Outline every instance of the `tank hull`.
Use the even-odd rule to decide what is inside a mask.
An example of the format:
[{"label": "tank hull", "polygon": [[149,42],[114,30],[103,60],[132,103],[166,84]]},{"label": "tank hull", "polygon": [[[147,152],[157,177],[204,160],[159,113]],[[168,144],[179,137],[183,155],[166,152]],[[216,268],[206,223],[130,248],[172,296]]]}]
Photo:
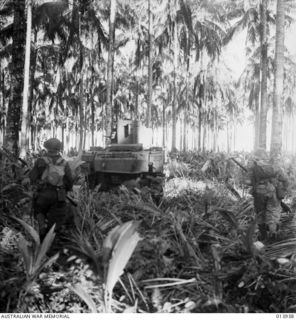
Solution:
[{"label": "tank hull", "polygon": [[163,170],[164,162],[164,151],[160,148],[152,148],[145,150],[139,144],[113,145],[103,150],[97,151],[88,151],[83,154],[82,159],[85,163],[85,167],[90,188],[94,188],[99,184],[101,190],[105,191],[122,184],[141,187],[146,186],[150,188],[156,194],[162,195],[162,191],[164,180]]}]

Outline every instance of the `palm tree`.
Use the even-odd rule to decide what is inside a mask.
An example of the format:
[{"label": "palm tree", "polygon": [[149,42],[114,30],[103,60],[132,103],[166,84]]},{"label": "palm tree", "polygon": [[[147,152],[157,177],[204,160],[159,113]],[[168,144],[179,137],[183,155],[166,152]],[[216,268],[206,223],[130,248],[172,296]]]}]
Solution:
[{"label": "palm tree", "polygon": [[178,25],[175,21],[173,27],[173,46],[174,50],[173,67],[173,93],[172,114],[172,145],[171,150],[172,152],[176,151],[176,127],[177,117],[176,113],[177,105],[176,107],[177,101],[177,73],[179,53],[178,34]]},{"label": "palm tree", "polygon": [[281,152],[282,148],[282,127],[283,115],[282,102],[284,67],[284,53],[285,21],[285,0],[277,0],[277,7],[276,30],[275,60],[275,71],[274,82],[273,103],[272,125],[271,142],[271,156],[274,158],[278,156]]},{"label": "palm tree", "polygon": [[[89,81],[89,70],[93,69],[94,65],[100,67],[102,48],[107,42],[104,29],[101,23],[101,11],[98,7],[99,18],[96,14],[96,8],[92,2],[82,2],[74,1],[67,11],[60,12],[60,18],[51,15],[55,12],[53,6],[46,10],[38,7],[36,11],[34,20],[36,27],[42,27],[46,38],[41,43],[38,47],[37,63],[40,76],[38,80],[33,81],[41,86],[50,80],[47,86],[44,90],[48,95],[48,99],[46,103],[50,102],[51,106],[50,110],[56,110],[53,119],[53,126],[58,125],[63,130],[69,131],[71,127],[75,126],[79,127],[79,133],[74,140],[81,152],[86,138],[86,132],[87,128],[86,123],[88,111],[92,114],[92,133],[94,128],[96,109],[94,101],[98,94],[96,90],[99,82],[97,73],[93,74],[92,82]],[[36,85],[33,92],[37,95],[34,100],[38,99],[39,91]],[[43,42],[48,39],[54,44],[43,45]],[[56,24],[52,24],[52,18],[56,18]],[[88,86],[91,82],[91,88]],[[92,90],[92,94],[88,93]],[[60,118],[58,114],[62,114]]]},{"label": "palm tree", "polygon": [[109,145],[111,140],[112,122],[112,99],[113,77],[113,69],[114,51],[114,47],[115,25],[115,20],[116,14],[117,0],[110,0],[110,5],[109,28],[109,45],[108,54],[107,77],[107,99],[105,115],[105,146]]},{"label": "palm tree", "polygon": [[116,115],[112,108],[114,91],[114,81],[115,83],[114,74],[114,55],[117,49],[126,43],[128,39],[124,39],[121,41],[115,42],[115,29],[121,26],[127,27],[134,24],[134,11],[130,5],[122,4],[117,1],[119,0],[110,0],[109,13],[109,44],[108,51],[107,74],[107,101],[105,111],[105,115],[104,119],[105,125],[105,143],[106,145],[110,144],[111,140],[111,135],[113,123],[115,120]]},{"label": "palm tree", "polygon": [[[42,19],[46,16],[50,17],[52,23],[53,19],[55,20],[56,26],[60,25],[59,21],[62,17],[62,13],[64,12],[68,5],[68,0],[57,0],[41,4],[41,6],[37,1],[28,0],[26,4],[27,6],[27,18],[26,22],[27,26],[26,31],[26,42],[25,63],[24,80],[23,99],[21,129],[21,156],[24,157],[29,147],[29,135],[28,137],[29,130],[28,125],[29,121],[28,117],[29,105],[29,81],[34,79],[34,74],[30,79],[30,67],[31,45],[32,21],[32,8],[34,4],[34,16],[35,20]],[[36,36],[38,31],[35,31]],[[31,93],[33,92],[31,89]]]},{"label": "palm tree", "polygon": [[261,74],[260,70],[259,51],[257,50],[249,58],[246,66],[238,81],[238,85],[239,85],[243,93],[243,103],[253,112],[254,116],[254,149],[257,149],[259,147],[260,113],[260,74]]},{"label": "palm tree", "polygon": [[[254,49],[259,37],[260,42],[261,60],[259,73],[256,72],[256,78],[261,78],[260,83],[260,87],[256,87],[256,95],[255,121],[254,125],[255,129],[255,141],[254,146],[255,148],[259,147],[266,148],[266,138],[267,116],[267,80],[268,58],[267,52],[268,46],[267,36],[268,34],[268,22],[272,22],[273,19],[270,13],[267,9],[267,0],[261,0],[259,7],[253,6],[241,8],[239,7],[227,14],[232,17],[241,17],[229,30],[224,40],[225,43],[228,43],[235,33],[247,27],[247,38]],[[259,98],[261,93],[261,99]]]},{"label": "palm tree", "polygon": [[7,114],[6,133],[4,143],[8,149],[18,156],[19,152],[19,134],[21,114],[24,72],[24,60],[25,38],[25,0],[13,1],[14,18],[13,16],[13,32],[12,36],[13,40],[12,49],[12,61],[11,84],[11,91]]},{"label": "palm tree", "polygon": [[[13,40],[14,46],[19,48],[12,53],[12,57],[14,69],[11,75],[19,80],[13,84],[11,88],[12,92],[11,96],[14,103],[9,103],[10,106],[7,113],[7,130],[5,142],[9,147],[13,144],[14,152],[18,152],[18,140],[19,133],[17,133],[22,126],[22,134],[21,145],[23,156],[29,144],[27,139],[28,125],[27,127],[28,119],[28,105],[29,91],[30,93],[29,87],[30,75],[29,77],[30,65],[31,37],[32,13],[32,5],[34,4],[35,8],[40,8],[45,12],[47,8],[54,9],[60,9],[60,7],[65,5],[65,1],[61,0],[62,1],[56,1],[48,2],[39,6],[35,1],[27,1],[27,32],[26,55],[24,51],[25,27],[25,5],[22,0],[18,5],[16,1],[6,1],[8,6],[14,6],[15,17],[13,24]],[[24,62],[26,60],[26,67],[25,71],[21,66]],[[21,69],[23,69],[23,73],[22,78],[19,74]],[[54,11],[55,17],[55,21],[57,21],[56,10]],[[22,108],[17,101],[22,101]],[[14,142],[10,141],[13,137]],[[5,29],[9,30],[10,26]],[[21,18],[17,17],[21,14]],[[21,58],[23,62],[20,63]],[[19,60],[18,63],[15,61]]]},{"label": "palm tree", "polygon": [[148,0],[148,94],[147,113],[147,125],[148,129],[150,127],[151,119],[152,99],[152,67],[153,63],[152,58],[152,28],[153,30],[152,21],[151,2],[151,0]]},{"label": "palm tree", "polygon": [[260,89],[261,93],[260,114],[259,129],[260,127],[259,136],[259,147],[265,149],[266,149],[266,138],[267,116],[267,78],[268,58],[267,51],[268,53],[267,47],[268,43],[267,42],[267,0],[262,0],[260,14],[261,12],[261,31],[260,35],[261,57],[261,84]]},{"label": "palm tree", "polygon": [[26,41],[25,58],[24,75],[23,98],[22,110],[21,131],[21,142],[20,146],[21,150],[20,155],[21,157],[25,157],[28,150],[29,145],[28,128],[28,102],[29,90],[30,68],[31,46],[32,17],[32,0],[27,0],[27,13]]},{"label": "palm tree", "polygon": [[180,9],[180,0],[168,0],[163,2],[158,10],[159,11],[157,16],[155,25],[157,30],[158,36],[155,37],[155,41],[160,50],[165,46],[169,47],[173,54],[172,64],[173,64],[172,80],[173,86],[172,111],[172,144],[171,149],[172,151],[176,150],[176,129],[177,115],[176,111],[177,107],[177,76],[178,72],[179,52],[179,29],[178,25],[180,21],[178,17],[178,13]]}]

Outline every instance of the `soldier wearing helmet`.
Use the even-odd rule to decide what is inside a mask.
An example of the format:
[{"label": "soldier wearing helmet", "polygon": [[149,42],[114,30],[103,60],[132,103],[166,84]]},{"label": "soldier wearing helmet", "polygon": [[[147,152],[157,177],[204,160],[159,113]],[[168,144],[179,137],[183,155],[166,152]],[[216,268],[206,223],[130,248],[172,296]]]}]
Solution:
[{"label": "soldier wearing helmet", "polygon": [[46,151],[45,155],[37,159],[32,170],[29,174],[30,181],[37,186],[34,198],[34,214],[37,219],[39,226],[39,233],[42,240],[53,224],[56,224],[56,232],[63,228],[64,223],[66,223],[68,211],[66,200],[66,193],[72,190],[73,184],[72,174],[69,164],[61,157],[62,145],[61,141],[55,138],[52,138],[44,142],[44,147]]},{"label": "soldier wearing helmet", "polygon": [[254,158],[249,171],[252,188],[252,192],[254,199],[254,206],[256,213],[259,230],[259,240],[265,240],[273,237],[276,235],[279,228],[280,216],[282,210],[281,201],[283,199],[288,188],[288,180],[282,169],[270,160],[267,153],[264,149],[257,149],[254,154]]},{"label": "soldier wearing helmet", "polygon": [[44,142],[44,147],[47,151],[47,154],[50,155],[55,155],[59,154],[62,150],[62,144],[60,140],[56,138],[50,138]]}]

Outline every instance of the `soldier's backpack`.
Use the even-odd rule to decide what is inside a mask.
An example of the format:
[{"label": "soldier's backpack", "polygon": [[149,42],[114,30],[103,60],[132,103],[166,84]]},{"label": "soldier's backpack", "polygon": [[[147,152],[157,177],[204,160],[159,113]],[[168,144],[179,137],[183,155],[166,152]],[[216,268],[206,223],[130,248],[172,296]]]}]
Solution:
[{"label": "soldier's backpack", "polygon": [[262,180],[267,180],[273,184],[276,190],[276,194],[278,199],[282,199],[284,198],[286,193],[287,193],[287,187],[284,183],[280,178],[280,176],[279,171],[275,169],[275,167],[268,163],[260,162],[256,163],[255,164],[254,173],[256,177],[255,178],[257,182],[264,181]]},{"label": "soldier's backpack", "polygon": [[272,165],[268,163],[265,163],[260,161],[255,163],[254,172],[256,181],[266,180],[271,179],[276,177],[276,171]]},{"label": "soldier's backpack", "polygon": [[63,158],[60,158],[54,163],[51,157],[43,157],[42,159],[44,160],[47,165],[47,166],[42,175],[41,180],[53,186],[57,186],[58,187],[63,185],[63,179],[65,174],[65,170],[66,162]]}]

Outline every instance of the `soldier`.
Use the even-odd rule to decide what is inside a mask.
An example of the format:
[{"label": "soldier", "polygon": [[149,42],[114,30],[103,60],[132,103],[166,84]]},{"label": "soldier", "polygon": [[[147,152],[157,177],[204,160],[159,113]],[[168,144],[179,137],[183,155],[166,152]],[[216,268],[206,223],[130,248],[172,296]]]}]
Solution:
[{"label": "soldier", "polygon": [[56,224],[56,230],[59,231],[63,226],[66,223],[68,211],[68,207],[66,201],[66,196],[67,192],[72,190],[73,182],[71,171],[68,163],[61,157],[60,152],[62,149],[62,144],[57,138],[52,138],[44,142],[44,146],[47,151],[45,155],[37,159],[32,170],[30,171],[29,176],[31,182],[36,185],[36,191],[34,199],[34,213],[39,225],[39,233],[42,240],[53,224]]},{"label": "soldier", "polygon": [[252,187],[252,192],[254,199],[254,204],[259,230],[259,240],[264,240],[275,237],[279,228],[280,216],[282,210],[281,205],[281,200],[283,199],[288,188],[288,181],[287,177],[275,161],[269,161],[267,153],[264,149],[258,149],[255,153],[255,158],[250,168],[250,180]]}]

